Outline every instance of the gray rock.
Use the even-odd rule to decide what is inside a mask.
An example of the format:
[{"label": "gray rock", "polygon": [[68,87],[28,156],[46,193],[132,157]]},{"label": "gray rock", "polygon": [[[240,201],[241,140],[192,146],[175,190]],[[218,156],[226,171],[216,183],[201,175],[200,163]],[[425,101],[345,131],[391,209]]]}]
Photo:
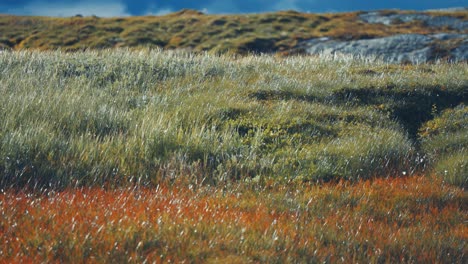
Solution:
[{"label": "gray rock", "polygon": [[431,9],[425,11],[432,12],[461,12],[468,11],[468,7],[453,7],[451,8],[434,9]]},{"label": "gray rock", "polygon": [[468,42],[466,41],[463,43],[458,47],[451,51],[451,59],[454,61],[468,61]]},{"label": "gray rock", "polygon": [[309,40],[301,44],[300,48],[304,49],[309,54],[344,54],[356,56],[374,57],[390,63],[401,63],[405,62],[414,63],[422,63],[438,59],[433,47],[437,46],[436,41],[459,39],[463,39],[463,43],[450,51],[444,56],[453,61],[458,61],[467,60],[468,51],[466,34],[441,34],[431,35],[409,34],[397,35],[388,37],[372,39],[368,39],[349,41],[341,41],[328,38],[318,38]]},{"label": "gray rock", "polygon": [[419,13],[411,14],[394,14],[386,15],[379,12],[370,12],[359,15],[360,19],[365,22],[374,24],[379,23],[386,25],[391,25],[396,23],[401,22],[405,23],[415,21],[420,21],[424,23],[430,27],[447,27],[459,30],[468,30],[468,22],[454,17],[446,16],[433,16],[426,14]]},{"label": "gray rock", "polygon": [[437,33],[439,34],[435,34],[431,35],[432,37],[443,41],[448,40],[459,39],[463,39],[466,41],[467,37],[468,39],[468,34],[460,34],[442,33]]}]

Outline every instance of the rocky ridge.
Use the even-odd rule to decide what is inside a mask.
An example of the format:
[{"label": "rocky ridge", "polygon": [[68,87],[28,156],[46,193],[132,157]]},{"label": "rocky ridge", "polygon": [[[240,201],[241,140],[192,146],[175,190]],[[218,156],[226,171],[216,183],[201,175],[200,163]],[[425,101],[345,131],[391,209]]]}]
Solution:
[{"label": "rocky ridge", "polygon": [[[468,34],[448,33],[438,33],[436,34],[400,34],[379,38],[352,40],[347,41],[335,39],[328,37],[315,38],[304,41],[299,44],[298,48],[308,54],[341,54],[364,57],[373,57],[391,63],[422,63],[434,61],[442,59],[455,62],[468,60]],[[464,32],[468,32],[468,21],[462,20],[454,17],[444,16],[433,16],[423,13],[401,14],[402,13],[387,14],[380,12],[362,13],[359,17],[365,23],[389,25],[400,23],[416,22],[421,23],[428,27],[438,28],[453,29]]]},{"label": "rocky ridge", "polygon": [[[468,60],[468,41],[467,34],[449,34],[441,33],[432,35],[410,34],[405,34],[397,35],[381,38],[346,41],[335,40],[327,37],[312,39],[302,43],[302,48],[309,54],[342,54],[369,57],[374,57],[390,63],[423,63],[443,59],[455,62]],[[450,42],[459,42],[454,48],[446,50],[442,48]]]}]

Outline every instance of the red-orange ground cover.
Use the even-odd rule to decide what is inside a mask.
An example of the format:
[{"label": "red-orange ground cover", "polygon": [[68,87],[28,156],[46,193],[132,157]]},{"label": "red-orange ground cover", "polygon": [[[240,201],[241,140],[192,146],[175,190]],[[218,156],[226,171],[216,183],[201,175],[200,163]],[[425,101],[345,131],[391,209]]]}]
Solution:
[{"label": "red-orange ground cover", "polygon": [[347,262],[448,262],[467,263],[468,215],[467,195],[464,190],[446,185],[436,179],[421,177],[379,179],[352,184],[346,183],[318,185],[286,184],[269,184],[257,185],[237,184],[227,187],[193,187],[185,185],[153,188],[134,188],[107,190],[98,188],[40,192],[7,190],[0,193],[0,262],[142,262],[146,260],[158,262],[310,262],[318,261]]}]

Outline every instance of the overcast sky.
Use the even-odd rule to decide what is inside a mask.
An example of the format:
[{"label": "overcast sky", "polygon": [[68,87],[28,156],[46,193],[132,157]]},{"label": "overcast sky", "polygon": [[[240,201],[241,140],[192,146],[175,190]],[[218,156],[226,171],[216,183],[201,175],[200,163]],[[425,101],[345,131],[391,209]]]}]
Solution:
[{"label": "overcast sky", "polygon": [[185,8],[194,9],[213,14],[222,13],[255,13],[282,10],[294,10],[306,12],[335,12],[361,10],[394,9],[406,9],[417,10],[434,9],[454,7],[464,7],[468,6],[468,0],[0,0],[0,14],[32,15],[49,16],[72,16],[78,14],[87,16],[94,15],[105,17],[120,16],[145,15],[158,15],[176,11]]}]

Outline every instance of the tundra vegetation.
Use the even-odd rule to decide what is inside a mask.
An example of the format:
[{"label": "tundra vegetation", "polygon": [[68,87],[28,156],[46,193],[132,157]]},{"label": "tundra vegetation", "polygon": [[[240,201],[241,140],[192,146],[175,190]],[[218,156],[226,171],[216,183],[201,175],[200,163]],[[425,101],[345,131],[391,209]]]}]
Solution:
[{"label": "tundra vegetation", "polygon": [[141,262],[145,261],[236,262],[466,262],[468,202],[465,190],[468,183],[467,162],[467,102],[468,70],[466,62],[411,65],[386,64],[378,60],[337,56],[298,57],[219,55],[173,51],[120,49],[69,53],[29,51],[0,53],[0,233],[3,239],[0,248],[1,261]]},{"label": "tundra vegetation", "polygon": [[[391,20],[387,24],[366,22],[361,16],[369,18],[372,14],[366,16],[363,12],[319,14],[301,13],[293,11],[284,11],[272,13],[237,15],[209,15],[193,10],[183,10],[162,16],[154,16],[115,18],[84,17],[80,16],[61,18],[0,15],[0,48],[19,50],[26,49],[75,51],[90,49],[123,48],[143,48],[187,49],[196,52],[210,51],[216,53],[280,52],[288,54],[301,52],[301,43],[305,40],[321,37],[328,37],[339,40],[352,40],[376,38],[402,34],[429,34],[444,33],[467,34],[466,27],[459,27],[444,23],[432,25],[420,20],[400,20],[397,15],[402,16],[415,14],[432,17],[439,22],[443,19],[464,21],[468,20],[468,15],[464,10],[447,12],[430,12],[418,13],[411,11],[382,11],[381,15]],[[432,44],[436,57],[444,57],[449,50],[459,45],[461,39]],[[390,18],[396,16],[395,20]]]}]

